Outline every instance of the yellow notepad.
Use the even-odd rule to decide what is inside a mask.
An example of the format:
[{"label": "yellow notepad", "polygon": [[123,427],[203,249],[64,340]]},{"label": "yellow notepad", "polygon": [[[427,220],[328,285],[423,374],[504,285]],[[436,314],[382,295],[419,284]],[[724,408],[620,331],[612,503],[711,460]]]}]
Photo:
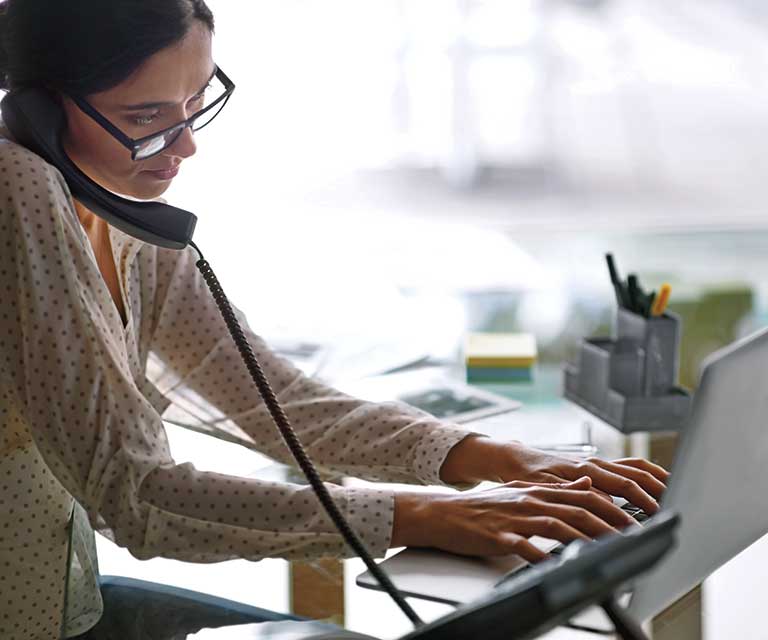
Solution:
[{"label": "yellow notepad", "polygon": [[533,366],[537,359],[537,350],[535,338],[532,334],[522,333],[469,333],[465,342],[465,356],[467,367],[511,367],[520,368]]}]

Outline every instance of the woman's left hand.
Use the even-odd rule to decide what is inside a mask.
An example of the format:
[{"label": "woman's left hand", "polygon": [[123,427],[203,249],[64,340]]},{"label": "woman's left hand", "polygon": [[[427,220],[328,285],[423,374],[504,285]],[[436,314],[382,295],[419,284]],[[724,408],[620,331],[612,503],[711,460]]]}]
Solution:
[{"label": "woman's left hand", "polygon": [[452,474],[456,476],[458,483],[487,480],[505,483],[516,481],[543,483],[559,483],[573,481],[585,476],[591,479],[593,488],[609,499],[611,495],[620,496],[649,514],[655,513],[670,474],[658,465],[640,458],[626,458],[610,461],[592,457],[584,460],[562,457],[515,442],[503,442],[481,437],[469,437],[452,448],[440,474],[446,482],[451,482]]}]

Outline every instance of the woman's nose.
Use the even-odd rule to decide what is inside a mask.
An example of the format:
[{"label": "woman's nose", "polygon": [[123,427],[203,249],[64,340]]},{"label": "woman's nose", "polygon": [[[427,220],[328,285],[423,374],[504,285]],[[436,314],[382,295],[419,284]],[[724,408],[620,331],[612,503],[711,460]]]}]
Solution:
[{"label": "woman's nose", "polygon": [[197,149],[193,133],[191,127],[186,127],[179,136],[166,150],[166,154],[177,156],[183,158],[189,157],[195,154]]}]

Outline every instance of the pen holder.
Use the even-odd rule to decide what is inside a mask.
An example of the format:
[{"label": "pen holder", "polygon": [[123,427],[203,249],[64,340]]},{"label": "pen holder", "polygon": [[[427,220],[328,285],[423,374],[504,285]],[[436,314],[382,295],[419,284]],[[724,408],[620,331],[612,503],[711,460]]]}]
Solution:
[{"label": "pen holder", "polygon": [[623,432],[648,431],[678,431],[689,414],[691,399],[689,392],[676,385],[679,367],[680,319],[676,314],[668,312],[660,316],[646,317],[624,309],[618,309],[614,338],[595,338],[582,341],[577,362],[565,366],[564,395]]}]

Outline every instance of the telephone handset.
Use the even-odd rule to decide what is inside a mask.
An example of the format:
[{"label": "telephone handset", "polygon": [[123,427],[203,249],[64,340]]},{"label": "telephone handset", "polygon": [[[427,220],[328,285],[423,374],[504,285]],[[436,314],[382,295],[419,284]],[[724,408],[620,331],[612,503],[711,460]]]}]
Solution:
[{"label": "telephone handset", "polygon": [[59,169],[66,181],[74,198],[80,201],[89,209],[123,232],[151,244],[172,249],[183,249],[191,241],[197,218],[193,213],[159,202],[130,200],[112,193],[92,180],[82,172],[66,153],[61,142],[61,136],[65,123],[64,111],[46,90],[38,88],[25,88],[9,92],[0,103],[3,120],[19,144],[31,150]]}]

